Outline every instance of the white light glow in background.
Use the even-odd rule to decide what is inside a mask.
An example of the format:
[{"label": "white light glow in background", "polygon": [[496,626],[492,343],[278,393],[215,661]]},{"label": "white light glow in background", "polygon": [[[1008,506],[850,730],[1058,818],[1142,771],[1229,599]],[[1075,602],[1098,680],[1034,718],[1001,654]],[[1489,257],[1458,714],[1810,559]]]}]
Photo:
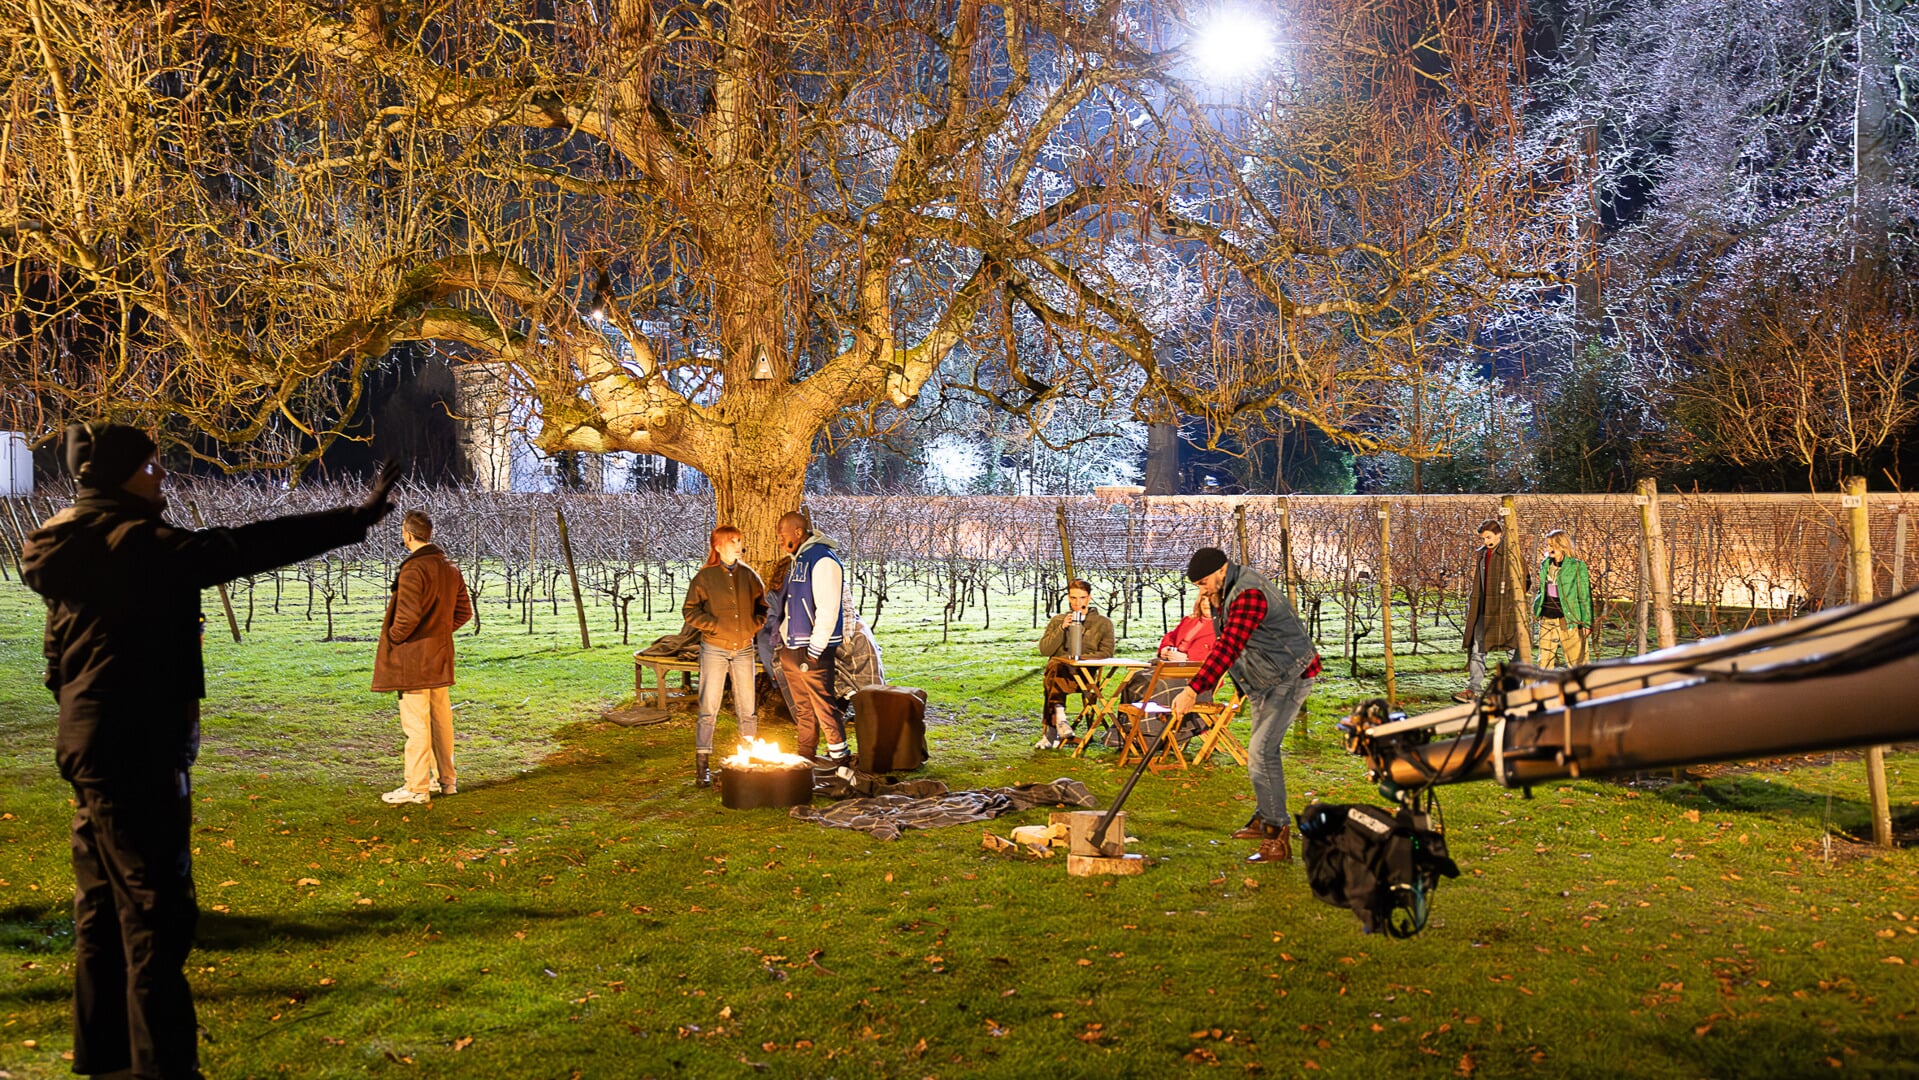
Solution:
[{"label": "white light glow in background", "polygon": [[1201,78],[1216,82],[1232,82],[1258,74],[1273,62],[1277,51],[1272,27],[1268,21],[1244,10],[1222,8],[1200,24],[1191,46],[1191,55]]}]

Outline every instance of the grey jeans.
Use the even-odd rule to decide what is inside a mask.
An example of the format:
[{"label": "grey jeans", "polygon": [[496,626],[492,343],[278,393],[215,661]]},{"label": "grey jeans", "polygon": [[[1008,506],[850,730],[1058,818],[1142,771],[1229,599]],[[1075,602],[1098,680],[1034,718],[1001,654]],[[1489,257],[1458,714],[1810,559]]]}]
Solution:
[{"label": "grey jeans", "polygon": [[[1468,646],[1469,655],[1468,670],[1468,689],[1475,697],[1481,692],[1484,682],[1487,665],[1487,652],[1484,646],[1484,631],[1482,625],[1475,627],[1473,636]],[[1508,662],[1516,662],[1516,650],[1507,650]]]},{"label": "grey jeans", "polygon": [[1247,744],[1248,768],[1260,821],[1275,826],[1288,824],[1291,818],[1287,810],[1282,748],[1283,737],[1310,694],[1314,679],[1299,679],[1289,687],[1251,695],[1248,702],[1252,731]]},{"label": "grey jeans", "polygon": [[696,734],[696,751],[710,752],[721,699],[729,674],[733,685],[734,700],[741,738],[757,736],[755,685],[755,646],[749,645],[735,651],[728,651],[702,641],[699,650],[699,716]]}]

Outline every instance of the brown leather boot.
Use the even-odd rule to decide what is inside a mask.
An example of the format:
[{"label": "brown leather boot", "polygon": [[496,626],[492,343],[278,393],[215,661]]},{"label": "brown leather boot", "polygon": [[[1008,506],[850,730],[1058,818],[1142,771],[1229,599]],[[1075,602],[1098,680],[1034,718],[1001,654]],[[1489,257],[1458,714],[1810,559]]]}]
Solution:
[{"label": "brown leather boot", "polygon": [[1290,841],[1290,829],[1288,825],[1282,825],[1262,836],[1259,849],[1245,860],[1250,863],[1282,863],[1292,861],[1292,853]]},{"label": "brown leather boot", "polygon": [[1260,817],[1255,813],[1249,820],[1247,824],[1231,834],[1230,838],[1238,840],[1257,839],[1265,839],[1268,834]]}]

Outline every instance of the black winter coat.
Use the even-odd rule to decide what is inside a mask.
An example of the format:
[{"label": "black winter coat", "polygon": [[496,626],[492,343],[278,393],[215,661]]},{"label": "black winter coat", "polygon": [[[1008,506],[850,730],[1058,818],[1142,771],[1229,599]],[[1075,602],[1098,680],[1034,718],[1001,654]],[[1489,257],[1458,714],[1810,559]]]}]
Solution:
[{"label": "black winter coat", "polygon": [[161,520],[162,506],[123,492],[82,488],[75,502],[29,534],[21,556],[24,582],[44,598],[48,609],[44,645],[46,685],[60,703],[56,755],[62,777],[79,785],[165,784],[197,754],[197,701],[206,694],[200,640],[202,590],[364,540],[370,521],[356,508],[278,518],[235,528],[181,530]]}]

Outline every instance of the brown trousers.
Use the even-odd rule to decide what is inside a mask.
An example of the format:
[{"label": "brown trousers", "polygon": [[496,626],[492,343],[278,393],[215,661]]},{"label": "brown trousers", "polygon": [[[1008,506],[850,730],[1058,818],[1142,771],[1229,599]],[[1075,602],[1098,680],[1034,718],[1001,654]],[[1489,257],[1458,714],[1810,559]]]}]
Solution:
[{"label": "brown trousers", "polygon": [[[793,706],[798,755],[815,757],[823,734],[829,744],[844,743],[846,738],[837,700],[833,695],[834,669],[839,646],[833,645],[825,648],[819,658],[809,659],[806,649],[779,648],[779,659]],[[803,663],[808,670],[800,670]]]},{"label": "brown trousers", "polygon": [[[1057,707],[1064,706],[1067,695],[1080,693],[1080,687],[1075,677],[1074,669],[1062,659],[1057,657],[1048,660],[1043,675],[1043,726],[1051,727]],[[1076,711],[1069,709],[1066,714],[1069,723],[1076,717]]]}]

